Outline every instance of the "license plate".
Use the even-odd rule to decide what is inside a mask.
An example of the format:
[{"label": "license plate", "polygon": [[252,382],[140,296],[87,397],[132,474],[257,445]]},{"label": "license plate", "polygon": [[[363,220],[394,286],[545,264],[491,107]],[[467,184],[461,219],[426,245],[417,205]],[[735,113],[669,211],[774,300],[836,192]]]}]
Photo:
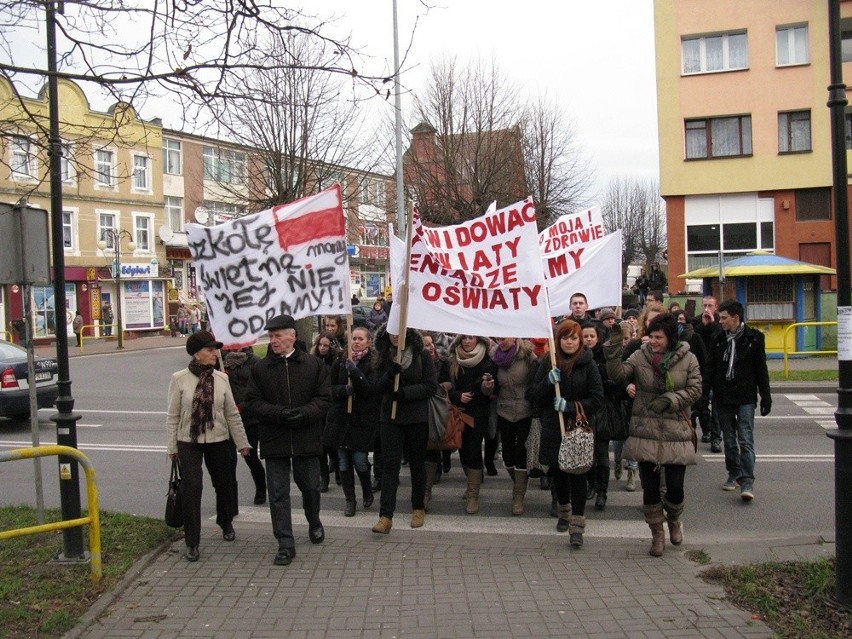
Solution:
[{"label": "license plate", "polygon": [[53,375],[49,372],[37,372],[35,375],[35,379],[38,383],[38,381],[43,381],[50,380],[52,376]]}]

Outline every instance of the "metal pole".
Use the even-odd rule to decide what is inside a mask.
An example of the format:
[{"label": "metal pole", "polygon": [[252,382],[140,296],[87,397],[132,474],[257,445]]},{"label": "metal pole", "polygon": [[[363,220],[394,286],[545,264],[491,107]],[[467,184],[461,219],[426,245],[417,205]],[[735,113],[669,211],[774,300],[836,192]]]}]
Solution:
[{"label": "metal pole", "polygon": [[[71,394],[71,382],[69,374],[68,341],[66,318],[67,306],[65,287],[61,163],[62,150],[59,126],[59,117],[55,9],[53,0],[46,2],[46,24],[49,108],[49,166],[51,201],[51,223],[57,359],[59,376],[58,383],[59,395],[56,402],[58,413],[50,417],[56,423],[57,444],[77,448],[76,422],[81,416],[73,414],[74,400]],[[81,508],[78,463],[72,456],[58,456],[60,483],[61,512],[63,520],[81,518]],[[85,559],[82,530],[78,528],[63,529],[63,551],[59,558],[68,561],[79,561]]]},{"label": "metal pole", "polygon": [[115,250],[115,261],[114,265],[115,271],[115,282],[117,307],[116,311],[117,323],[117,349],[124,349],[124,343],[123,319],[122,308],[122,295],[120,247],[121,236],[121,232],[114,232],[113,239]]},{"label": "metal pole", "polygon": [[840,18],[840,0],[829,0],[830,83],[828,105],[831,115],[834,211],[837,270],[838,366],[839,370],[838,408],[834,415],[839,430],[827,434],[835,443],[835,524],[836,546],[836,598],[840,604],[852,605],[852,528],[849,524],[852,519],[852,301],[849,247],[848,186],[845,129],[846,86],[843,82],[842,71]]},{"label": "metal pole", "polygon": [[396,180],[397,236],[403,238],[406,227],[405,199],[403,173],[402,126],[402,115],[399,53],[397,0],[393,0],[393,26],[394,48],[394,76],[395,110]]}]

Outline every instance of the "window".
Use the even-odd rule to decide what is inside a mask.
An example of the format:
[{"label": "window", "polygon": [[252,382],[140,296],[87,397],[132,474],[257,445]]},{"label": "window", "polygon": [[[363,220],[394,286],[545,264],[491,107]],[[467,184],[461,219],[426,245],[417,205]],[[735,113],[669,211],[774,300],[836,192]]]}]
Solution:
[{"label": "window", "polygon": [[171,229],[176,232],[183,231],[183,222],[184,218],[183,211],[183,198],[177,197],[165,196],[165,206],[166,218]]},{"label": "window", "polygon": [[182,175],[182,153],[181,142],[177,140],[163,139],[163,170],[165,174],[174,175]]},{"label": "window", "polygon": [[719,225],[691,225],[687,227],[687,250],[691,252],[700,251],[718,251],[720,248],[720,234]]},{"label": "window", "polygon": [[28,137],[21,136],[15,136],[11,138],[11,169],[14,177],[35,178],[35,158],[33,154],[32,144]]},{"label": "window", "polygon": [[682,38],[682,68],[683,74],[691,74],[717,72],[744,69],[748,68],[748,52],[746,31],[711,35],[695,36]]},{"label": "window", "polygon": [[236,151],[204,146],[203,150],[204,178],[210,180],[228,184],[243,184],[246,179],[246,154]]},{"label": "window", "polygon": [[65,251],[74,251],[76,247],[75,238],[74,211],[65,209],[62,213],[62,222],[63,244]]},{"label": "window", "polygon": [[686,159],[695,159],[744,156],[752,154],[751,129],[751,117],[747,115],[739,116],[723,117],[689,120],[685,121]]},{"label": "window", "polygon": [[810,110],[806,111],[784,112],[778,114],[779,153],[787,153],[811,151],[811,133]]},{"label": "window", "polygon": [[222,221],[236,218],[246,214],[245,207],[223,202],[211,201],[205,201],[204,206],[212,217],[212,223],[216,223]]},{"label": "window", "polygon": [[852,112],[847,111],[844,118],[845,122],[845,138],[846,142],[845,146],[847,150],[852,149]]},{"label": "window", "polygon": [[359,191],[359,204],[370,204],[370,182],[369,178],[364,178],[361,183]]},{"label": "window", "polygon": [[60,164],[61,180],[64,182],[73,182],[77,176],[71,158],[73,158],[73,148],[71,144],[67,143],[61,144],[62,154]]},{"label": "window", "polygon": [[808,221],[831,220],[831,190],[827,187],[821,188],[799,189],[796,192],[796,221]]},{"label": "window", "polygon": [[848,62],[852,61],[852,19],[843,18],[845,19],[841,19],[841,52],[842,62]]},{"label": "window", "polygon": [[133,155],[133,190],[138,191],[150,191],[150,162],[148,157],[139,155]]},{"label": "window", "polygon": [[97,241],[104,240],[108,246],[106,248],[110,250],[114,248],[113,236],[104,233],[104,230],[117,228],[117,222],[118,216],[116,212],[97,211],[98,229]]},{"label": "window", "polygon": [[142,251],[151,251],[151,232],[152,222],[150,217],[141,215],[134,215],[134,236],[137,250]]},{"label": "window", "polygon": [[793,276],[782,276],[759,276],[746,278],[748,301],[746,312],[748,321],[765,320],[792,320],[794,316],[794,306],[795,288]]},{"label": "window", "polygon": [[757,241],[757,224],[752,222],[745,223],[727,223],[723,225],[723,244],[726,251],[740,251],[744,250],[749,251],[754,249],[758,246]]},{"label": "window", "polygon": [[808,29],[807,25],[794,25],[794,26],[776,27],[776,62],[777,66],[784,66],[806,64],[809,62],[808,46]]},{"label": "window", "polygon": [[96,150],[95,165],[95,174],[96,184],[106,187],[115,187],[114,160],[114,154],[112,150]]}]

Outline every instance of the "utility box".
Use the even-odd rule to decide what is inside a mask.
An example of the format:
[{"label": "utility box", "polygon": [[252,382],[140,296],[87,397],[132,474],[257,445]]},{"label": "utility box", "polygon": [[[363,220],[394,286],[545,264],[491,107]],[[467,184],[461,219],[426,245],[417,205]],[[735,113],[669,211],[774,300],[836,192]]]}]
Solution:
[{"label": "utility box", "polygon": [[37,285],[46,286],[51,283],[50,260],[49,220],[48,211],[25,206],[15,206],[7,204],[0,204],[0,284]]}]

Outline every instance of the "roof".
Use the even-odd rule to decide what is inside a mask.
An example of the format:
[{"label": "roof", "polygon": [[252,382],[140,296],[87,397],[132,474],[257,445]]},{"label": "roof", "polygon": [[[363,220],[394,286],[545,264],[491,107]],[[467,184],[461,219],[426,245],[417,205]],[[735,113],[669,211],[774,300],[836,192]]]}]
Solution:
[{"label": "roof", "polygon": [[[836,275],[836,270],[829,267],[799,261],[779,256],[763,251],[755,251],[744,256],[723,263],[723,270],[725,277],[762,276],[777,275]],[[710,278],[719,277],[719,265],[697,269],[677,276],[684,279]]]}]

